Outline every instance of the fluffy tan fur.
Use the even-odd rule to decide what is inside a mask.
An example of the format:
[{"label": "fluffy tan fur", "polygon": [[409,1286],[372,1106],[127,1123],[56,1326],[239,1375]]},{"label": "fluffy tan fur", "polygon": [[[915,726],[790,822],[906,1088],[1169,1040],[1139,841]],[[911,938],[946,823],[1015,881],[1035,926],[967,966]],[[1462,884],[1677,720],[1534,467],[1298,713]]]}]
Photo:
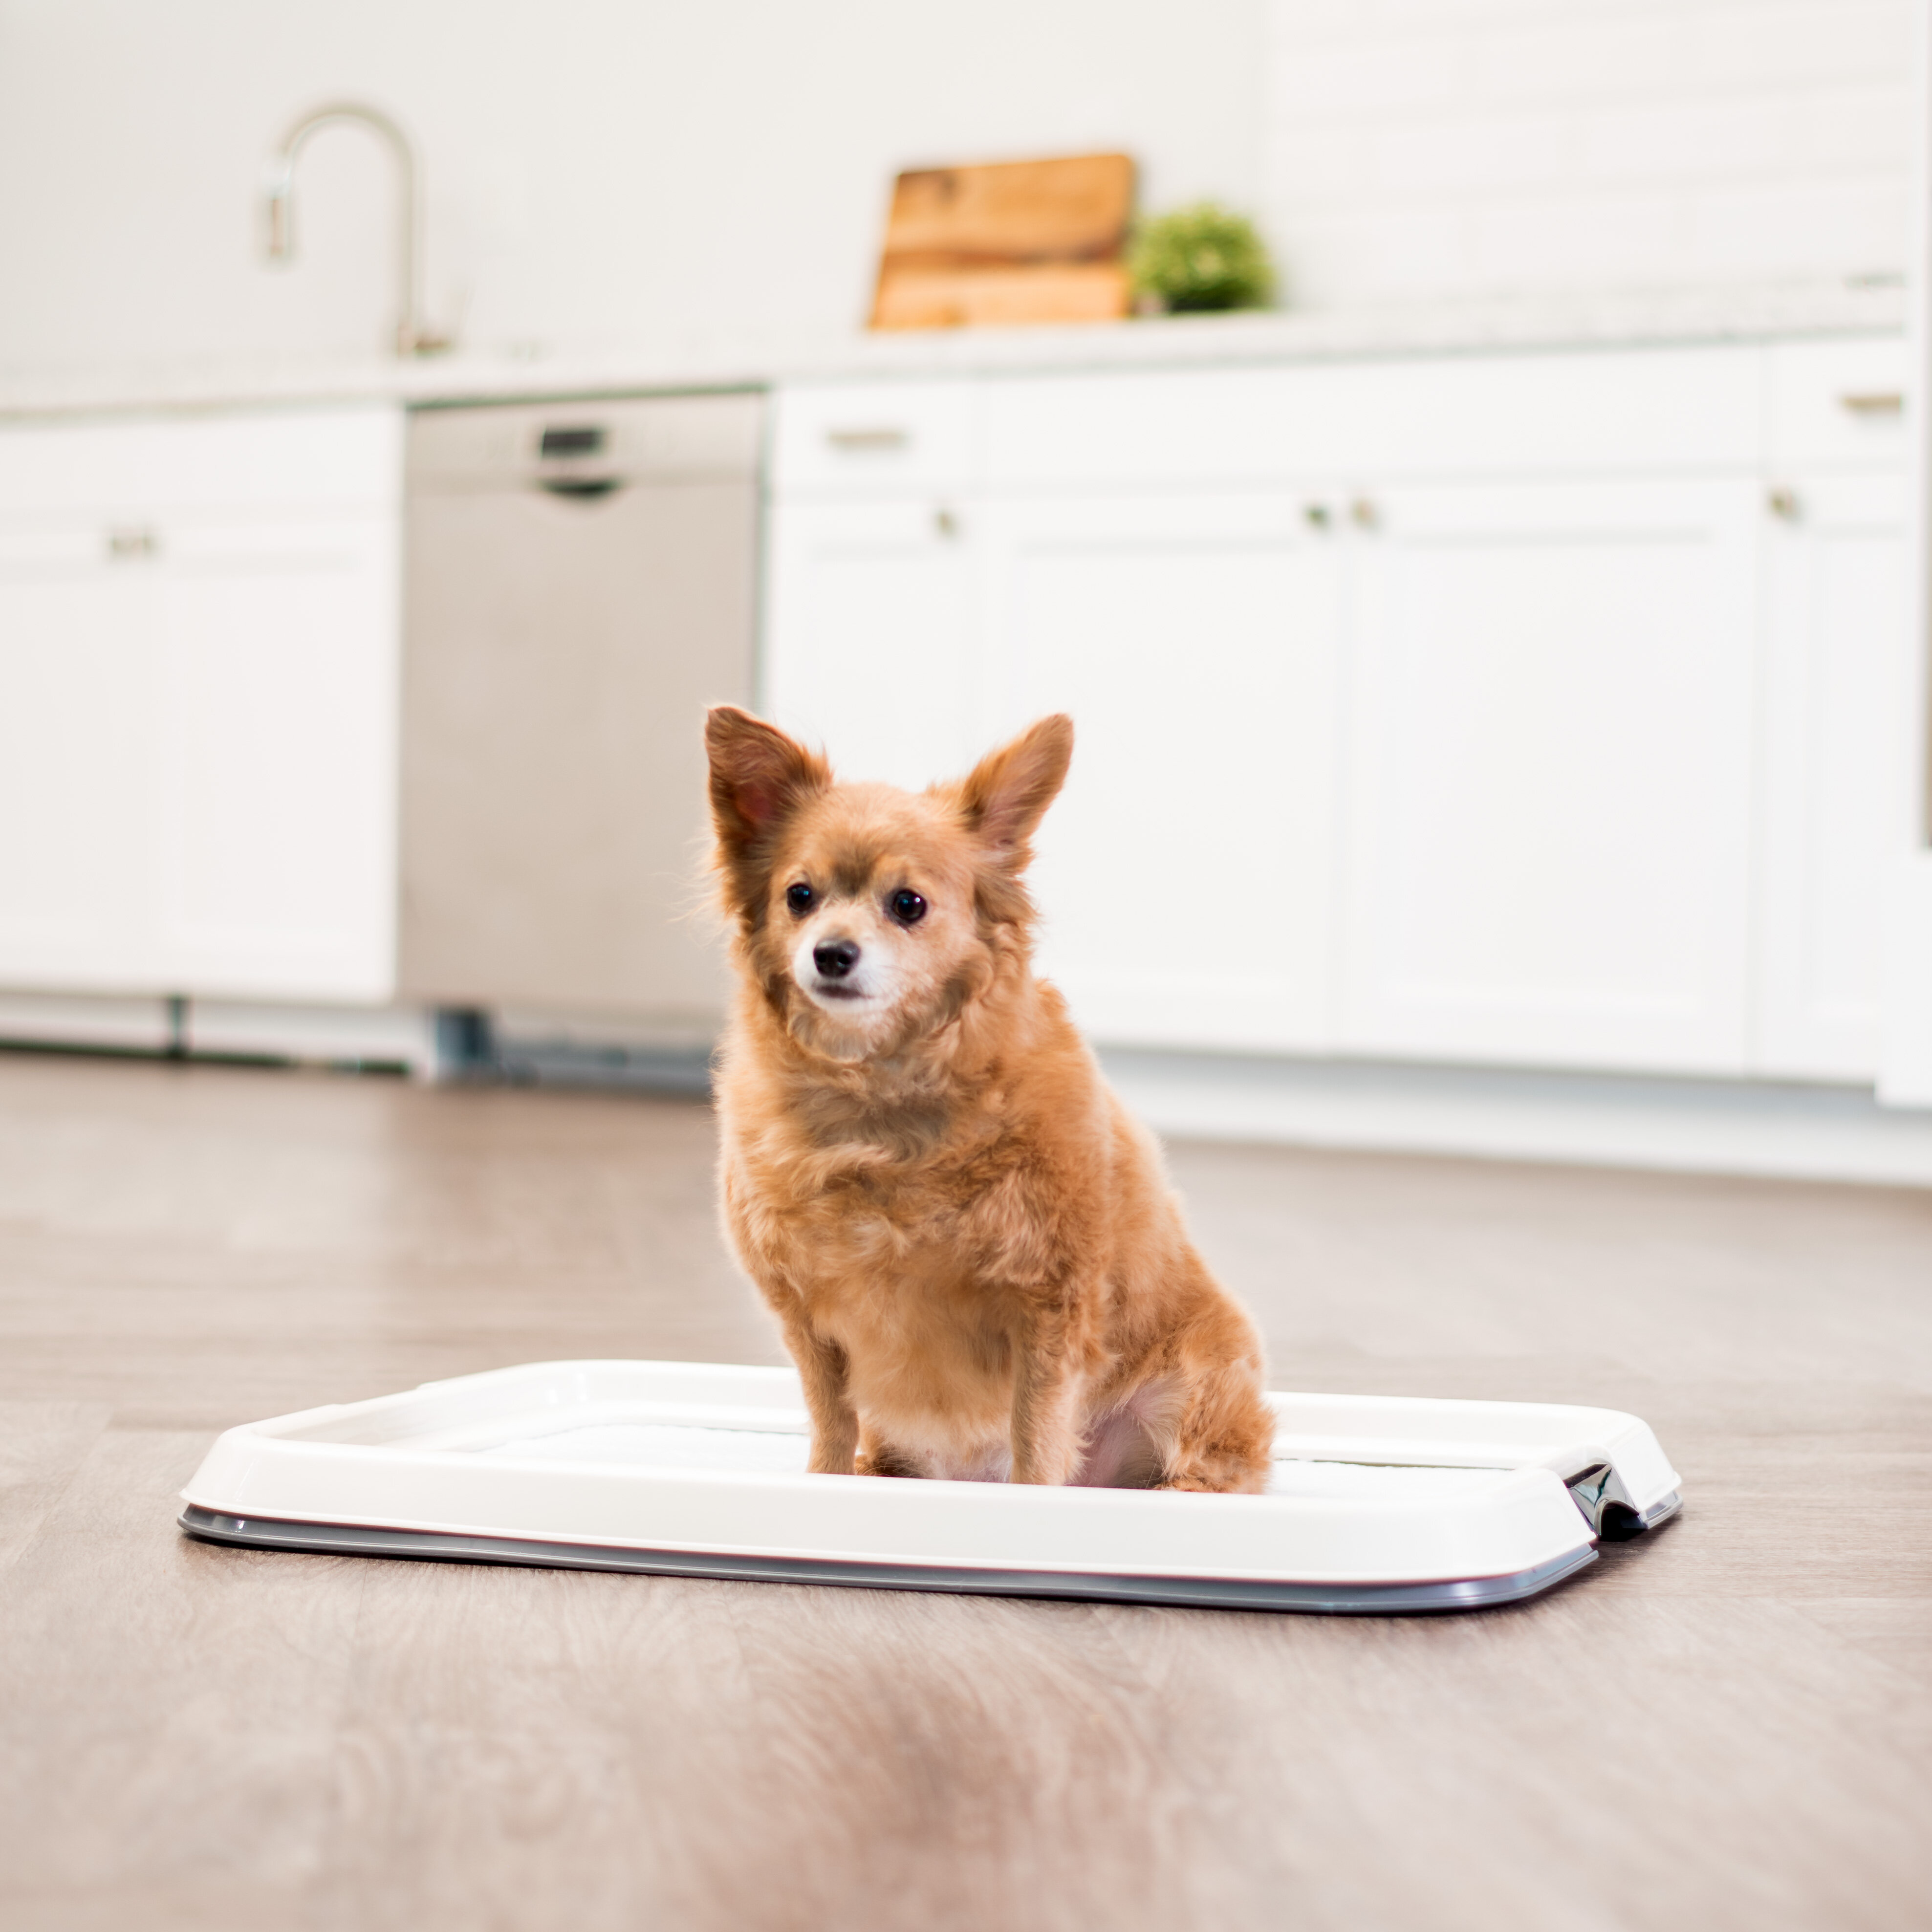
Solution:
[{"label": "fluffy tan fur", "polygon": [[1189,1241],[1154,1142],[1111,1094],[1055,989],[1031,970],[1032,909],[1023,882],[1032,832],[1062,783],[1072,748],[1071,721],[1051,716],[982,761],[964,781],[913,795],[885,785],[837,784],[824,760],[741,710],[717,707],[706,721],[718,867],[740,983],[718,1072],[723,1218],[735,1251],[777,1316],[802,1377],[812,1419],[813,1471],[1254,1492],[1264,1485],[1272,1432],[1258,1336],[1246,1311],[1216,1282]]}]

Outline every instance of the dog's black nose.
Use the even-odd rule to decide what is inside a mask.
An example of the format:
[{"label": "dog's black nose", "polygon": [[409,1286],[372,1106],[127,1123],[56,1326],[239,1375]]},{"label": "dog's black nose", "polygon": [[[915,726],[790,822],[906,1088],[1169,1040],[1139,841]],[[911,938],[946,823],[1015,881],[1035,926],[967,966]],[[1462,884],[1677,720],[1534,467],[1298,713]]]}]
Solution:
[{"label": "dog's black nose", "polygon": [[860,958],[860,946],[848,940],[840,940],[820,944],[814,948],[813,958],[818,973],[825,978],[833,980],[844,979],[849,974]]}]

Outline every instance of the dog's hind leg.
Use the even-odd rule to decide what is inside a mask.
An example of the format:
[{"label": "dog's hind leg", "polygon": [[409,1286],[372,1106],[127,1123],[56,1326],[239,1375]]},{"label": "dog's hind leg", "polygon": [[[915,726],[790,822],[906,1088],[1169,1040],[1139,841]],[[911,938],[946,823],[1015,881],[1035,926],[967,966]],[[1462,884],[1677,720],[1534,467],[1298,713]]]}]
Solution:
[{"label": "dog's hind leg", "polygon": [[1257,1494],[1265,1488],[1270,1472],[1275,1419],[1249,1363],[1235,1362],[1208,1367],[1188,1378],[1183,1404],[1163,1444],[1162,1467],[1156,1487],[1181,1490]]}]

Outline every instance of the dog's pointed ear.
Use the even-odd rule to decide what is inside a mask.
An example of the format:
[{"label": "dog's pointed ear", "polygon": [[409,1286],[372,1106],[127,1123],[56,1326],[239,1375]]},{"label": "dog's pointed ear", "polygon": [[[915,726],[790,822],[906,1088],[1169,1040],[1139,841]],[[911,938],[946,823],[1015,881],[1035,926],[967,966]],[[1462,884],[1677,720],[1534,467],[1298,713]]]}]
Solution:
[{"label": "dog's pointed ear", "polygon": [[1012,741],[985,757],[963,782],[959,792],[961,808],[970,829],[996,856],[1018,869],[1030,860],[1030,838],[1064,782],[1073,748],[1073,721],[1065,714],[1054,714],[1038,721]]},{"label": "dog's pointed ear", "polygon": [[737,859],[791,813],[806,796],[830,784],[832,775],[825,760],[775,728],[736,706],[720,705],[710,709],[704,727],[713,820],[722,848],[729,858]]}]

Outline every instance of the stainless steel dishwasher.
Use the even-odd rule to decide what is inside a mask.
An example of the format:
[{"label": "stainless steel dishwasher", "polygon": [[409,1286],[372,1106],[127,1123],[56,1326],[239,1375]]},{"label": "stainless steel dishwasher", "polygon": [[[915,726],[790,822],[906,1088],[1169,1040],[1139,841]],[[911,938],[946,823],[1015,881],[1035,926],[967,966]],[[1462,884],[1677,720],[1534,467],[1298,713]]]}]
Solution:
[{"label": "stainless steel dishwasher", "polygon": [[421,410],[410,418],[403,738],[400,981],[405,994],[462,1012],[468,1054],[520,1072],[613,1072],[663,1063],[698,1066],[722,1013],[724,976],[716,932],[700,908],[706,818],[701,716],[710,702],[749,703],[752,691],[761,398],[728,394]]}]

